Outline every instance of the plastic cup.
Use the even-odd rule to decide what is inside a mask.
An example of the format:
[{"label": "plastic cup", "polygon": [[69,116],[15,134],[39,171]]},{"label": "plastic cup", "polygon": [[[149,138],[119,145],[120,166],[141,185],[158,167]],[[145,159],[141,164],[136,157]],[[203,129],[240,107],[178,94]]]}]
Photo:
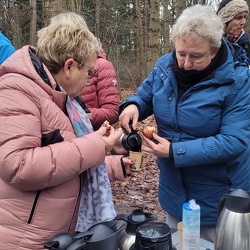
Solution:
[{"label": "plastic cup", "polygon": [[133,159],[135,159],[135,164],[134,164],[131,166],[131,170],[136,171],[141,171],[142,169],[142,165],[145,152],[139,152],[129,151],[129,157]]},{"label": "plastic cup", "polygon": [[177,225],[178,230],[179,244],[179,250],[182,250],[182,222],[179,222]]}]

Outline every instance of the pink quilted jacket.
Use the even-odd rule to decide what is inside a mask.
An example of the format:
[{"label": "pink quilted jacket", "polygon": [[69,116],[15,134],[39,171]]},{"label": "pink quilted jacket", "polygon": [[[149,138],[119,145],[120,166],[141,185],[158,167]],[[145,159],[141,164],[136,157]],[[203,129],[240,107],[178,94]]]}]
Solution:
[{"label": "pink quilted jacket", "polygon": [[[0,66],[0,200],[0,249],[11,250],[43,249],[43,243],[49,240],[55,235],[61,232],[74,232],[76,221],[78,202],[81,191],[80,174],[90,167],[97,167],[105,160],[105,146],[100,136],[95,132],[80,138],[76,138],[70,122],[65,113],[65,93],[55,91],[56,84],[54,79],[45,67],[51,87],[44,82],[33,66],[29,52],[29,45],[17,51]],[[46,139],[55,142],[47,145]]]},{"label": "pink quilted jacket", "polygon": [[94,128],[96,130],[102,125],[105,120],[107,120],[112,124],[118,122],[118,111],[120,103],[120,99],[118,85],[116,78],[116,74],[113,66],[111,62],[107,60],[105,52],[102,49],[101,52],[97,59],[95,67],[97,71],[95,75],[91,80],[89,85],[84,88],[81,95],[86,105],[91,112],[92,117],[91,121]]}]

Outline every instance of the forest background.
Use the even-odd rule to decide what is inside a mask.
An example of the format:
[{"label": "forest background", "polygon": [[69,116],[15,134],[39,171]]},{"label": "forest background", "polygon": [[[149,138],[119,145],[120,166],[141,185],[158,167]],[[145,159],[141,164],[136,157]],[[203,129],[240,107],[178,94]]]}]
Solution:
[{"label": "forest background", "polygon": [[[17,49],[27,44],[36,46],[37,31],[50,23],[50,18],[62,12],[69,11],[77,12],[84,17],[90,29],[101,41],[108,58],[114,65],[117,75],[120,90],[128,88],[136,89],[149,73],[158,57],[174,49],[170,38],[171,28],[176,19],[185,7],[197,4],[211,5],[216,12],[220,0],[114,0],[0,0],[0,26],[4,33],[12,42]],[[249,34],[250,28],[250,19],[245,29]],[[246,0],[249,6],[250,6],[250,0]]]},{"label": "forest background", "polygon": [[[71,11],[78,13],[84,17],[90,29],[101,41],[108,58],[113,64],[116,71],[122,100],[133,93],[150,72],[155,62],[160,56],[173,50],[173,45],[170,38],[171,28],[177,18],[185,8],[196,4],[211,5],[216,12],[220,0],[0,0],[0,26],[6,36],[12,41],[14,46],[18,49],[27,44],[36,46],[37,37],[36,35],[38,30],[48,25],[52,17],[62,12]],[[112,182],[112,192],[117,212],[128,214],[134,209],[139,208],[157,215],[160,220],[164,221],[165,213],[159,204],[157,196],[159,170],[156,163],[156,157],[151,154],[147,154],[143,162],[143,166],[147,169],[134,175],[129,176],[123,181]],[[156,125],[154,117],[150,116],[139,124],[138,130],[141,131],[142,125]],[[245,30],[250,34],[250,19],[249,17]],[[246,0],[246,1],[250,7],[250,0]]]}]

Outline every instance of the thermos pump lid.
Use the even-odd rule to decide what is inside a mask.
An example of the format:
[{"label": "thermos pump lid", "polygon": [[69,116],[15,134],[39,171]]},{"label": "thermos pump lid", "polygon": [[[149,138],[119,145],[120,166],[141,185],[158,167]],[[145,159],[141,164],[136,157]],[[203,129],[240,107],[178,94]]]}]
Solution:
[{"label": "thermos pump lid", "polygon": [[136,240],[140,240],[142,242],[147,243],[145,242],[152,243],[156,243],[165,242],[171,239],[171,232],[170,228],[166,223],[156,222],[151,222],[149,223],[145,223],[138,227],[136,234]]}]

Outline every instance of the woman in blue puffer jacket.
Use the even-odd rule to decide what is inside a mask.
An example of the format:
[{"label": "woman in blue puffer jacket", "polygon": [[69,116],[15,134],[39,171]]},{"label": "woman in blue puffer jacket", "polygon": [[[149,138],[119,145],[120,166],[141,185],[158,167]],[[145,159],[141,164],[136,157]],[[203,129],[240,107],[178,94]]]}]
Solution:
[{"label": "woman in blue puffer jacket", "polygon": [[201,237],[208,237],[213,240],[214,231],[218,217],[217,210],[218,202],[222,195],[235,188],[250,190],[250,97],[250,75],[246,55],[239,46],[229,44],[222,36],[223,24],[211,7],[207,6],[196,5],[185,9],[172,29],[172,37],[175,47],[174,51],[159,58],[151,72],[138,89],[137,93],[125,100],[120,107],[120,121],[129,133],[130,129],[128,124],[131,119],[133,128],[136,128],[138,120],[142,120],[153,114],[156,119],[158,134],[154,134],[154,138],[159,144],[144,137],[147,144],[142,149],[157,156],[160,171],[158,197],[161,205],[166,211],[168,215],[167,221],[171,227],[175,227],[182,218],[182,204],[192,199],[196,199],[197,203],[201,206]]}]

